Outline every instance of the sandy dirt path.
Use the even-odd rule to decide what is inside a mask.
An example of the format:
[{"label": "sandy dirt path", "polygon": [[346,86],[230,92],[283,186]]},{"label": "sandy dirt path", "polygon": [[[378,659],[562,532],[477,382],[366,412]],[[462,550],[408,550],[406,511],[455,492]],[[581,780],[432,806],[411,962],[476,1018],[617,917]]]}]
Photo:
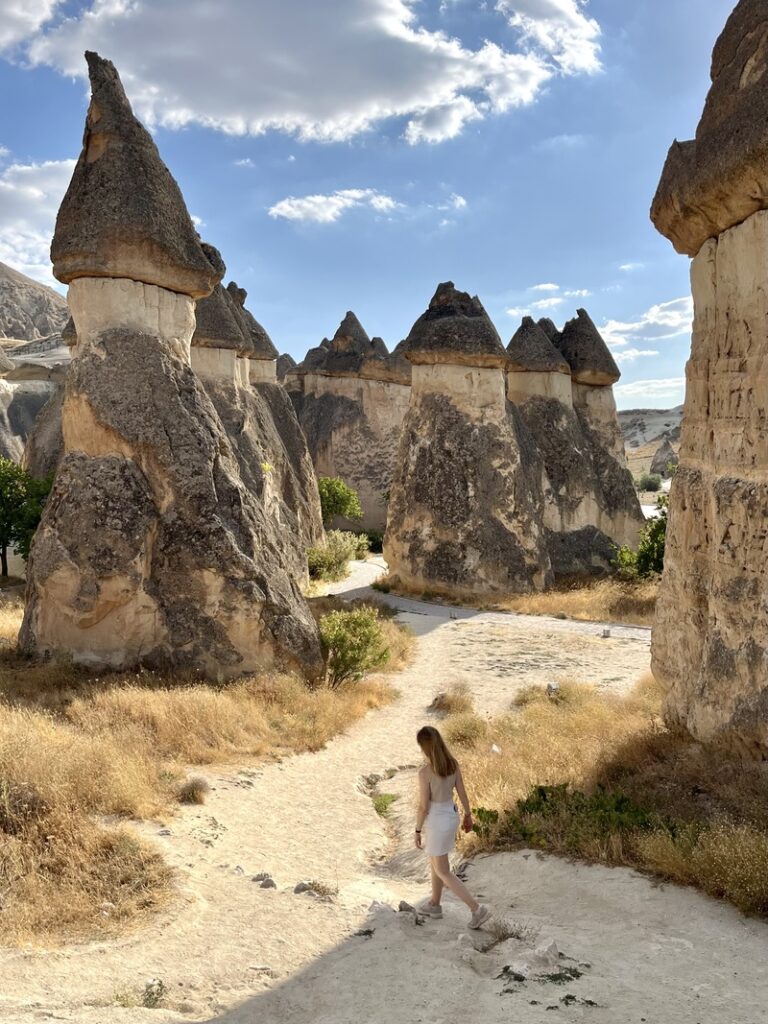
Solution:
[{"label": "sandy dirt path", "polygon": [[[435,692],[459,680],[469,684],[479,708],[489,714],[506,707],[520,686],[564,677],[588,680],[612,689],[627,689],[649,666],[649,631],[614,626],[606,639],[600,626],[428,605],[391,597],[419,638],[415,662],[395,680],[401,695],[391,707],[368,716],[318,754],[300,755],[275,764],[207,772],[213,789],[205,807],[181,810],[170,821],[141,826],[179,872],[181,897],[171,913],[116,943],[93,943],[58,951],[0,951],[0,1023],[59,1020],[90,1024],[201,1021],[220,1024],[452,1024],[461,1021],[593,1021],[597,1024],[756,1024],[768,1020],[767,928],[693,892],[655,885],[629,871],[580,866],[526,853],[481,858],[468,868],[468,883],[504,915],[530,926],[522,942],[513,939],[487,953],[471,944],[462,907],[449,902],[444,921],[414,925],[412,916],[393,912],[401,898],[414,902],[424,894],[424,861],[405,844],[410,827],[408,800],[401,800],[390,825],[375,814],[364,780],[373,773],[394,775],[386,789],[410,790],[417,753],[413,737]],[[150,978],[163,979],[170,1009],[151,1010],[128,1005]],[[365,596],[380,567],[361,563],[338,590],[349,596]],[[292,891],[300,880],[317,880],[339,891],[330,903]],[[535,948],[552,940],[563,955],[534,956]],[[253,876],[269,871],[277,887],[265,890]],[[499,978],[506,967],[527,981]]]}]

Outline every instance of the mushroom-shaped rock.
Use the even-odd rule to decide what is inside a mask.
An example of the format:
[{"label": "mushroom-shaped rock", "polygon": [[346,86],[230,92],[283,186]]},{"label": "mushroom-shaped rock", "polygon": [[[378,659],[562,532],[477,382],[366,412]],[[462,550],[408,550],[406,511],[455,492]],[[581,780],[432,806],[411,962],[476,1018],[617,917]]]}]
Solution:
[{"label": "mushroom-shaped rock", "polygon": [[549,340],[556,348],[560,348],[560,340],[561,334],[553,321],[549,318],[541,318],[538,322],[538,326],[546,335]]},{"label": "mushroom-shaped rock", "polygon": [[509,358],[509,369],[514,371],[570,374],[570,366],[560,351],[557,350],[543,330],[530,316],[526,316],[507,347]]},{"label": "mushroom-shaped rock", "polygon": [[508,359],[499,335],[479,299],[457,290],[451,281],[439,285],[427,309],[415,323],[406,339],[398,349],[411,362],[417,364],[448,363],[490,367],[503,367]]},{"label": "mushroom-shaped rock", "polygon": [[560,350],[570,365],[574,381],[580,384],[603,386],[612,385],[620,379],[620,371],[604,340],[586,311],[579,308],[576,317],[566,323],[560,338]]},{"label": "mushroom-shaped rock", "polygon": [[672,143],[651,210],[651,217],[657,229],[671,241],[679,253],[696,256],[705,242],[759,211],[768,209],[768,91],[766,73],[768,46],[768,29],[765,0],[740,0],[731,14],[714,50],[711,68],[712,83],[694,141]]},{"label": "mushroom-shaped rock", "polygon": [[297,364],[291,355],[287,353],[283,353],[278,356],[276,367],[276,373],[278,381],[283,381],[288,373],[296,368]]},{"label": "mushroom-shaped rock", "polygon": [[208,295],[221,276],[203,251],[177,183],[160,157],[154,140],[133,114],[114,65],[93,52],[86,52],[92,95],[86,119],[83,147],[57,218],[51,250],[54,275],[65,284],[82,277],[124,278],[155,285],[196,298]]},{"label": "mushroom-shaped rock", "polygon": [[245,341],[243,352],[251,359],[266,360],[277,360],[278,352],[267,332],[244,305],[247,297],[247,291],[239,286],[232,280],[227,286],[227,291],[233,303],[233,312],[240,322]]},{"label": "mushroom-shaped rock", "polygon": [[237,319],[230,294],[221,284],[217,284],[209,296],[199,300],[196,305],[196,326],[192,341],[193,346],[238,350],[242,350],[244,344],[243,331]]},{"label": "mushroom-shaped rock", "polygon": [[347,311],[332,340],[331,346],[340,352],[352,349],[363,352],[368,352],[371,347],[371,340],[353,311]]}]

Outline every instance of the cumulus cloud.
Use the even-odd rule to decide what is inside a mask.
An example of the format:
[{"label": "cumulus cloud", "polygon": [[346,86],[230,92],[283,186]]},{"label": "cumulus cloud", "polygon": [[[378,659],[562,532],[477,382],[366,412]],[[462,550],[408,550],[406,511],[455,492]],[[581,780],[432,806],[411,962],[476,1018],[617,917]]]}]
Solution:
[{"label": "cumulus cloud", "polygon": [[535,291],[546,292],[554,292],[559,291],[559,285],[552,283],[542,283],[531,287],[529,290]]},{"label": "cumulus cloud", "polygon": [[317,194],[300,197],[290,196],[276,203],[268,210],[269,216],[293,221],[326,224],[338,221],[343,214],[357,208],[369,208],[378,213],[391,213],[403,206],[390,196],[373,189],[350,189],[338,190],[329,194]]},{"label": "cumulus cloud", "polygon": [[593,294],[590,290],[586,289],[572,289],[570,290],[566,290],[564,294],[567,297],[582,298],[589,297]]},{"label": "cumulus cloud", "polygon": [[653,306],[637,319],[632,321],[608,320],[600,329],[608,345],[613,349],[620,349],[640,341],[653,342],[670,339],[689,334],[692,326],[693,312],[693,303],[690,295]]},{"label": "cumulus cloud", "polygon": [[0,20],[0,52],[9,50],[35,33],[52,17],[56,9],[61,4],[62,0],[4,0]]},{"label": "cumulus cloud", "polygon": [[643,350],[634,348],[622,349],[613,353],[615,359],[619,364],[635,362],[639,358],[658,356],[659,352],[655,350]]},{"label": "cumulus cloud", "polygon": [[49,252],[56,214],[76,163],[73,159],[29,164],[13,163],[0,172],[0,260],[43,283],[53,285]]},{"label": "cumulus cloud", "polygon": [[565,299],[561,297],[550,297],[550,298],[539,300],[531,304],[533,309],[538,310],[551,310],[563,304]]},{"label": "cumulus cloud", "polygon": [[590,140],[590,136],[583,134],[569,134],[565,133],[550,137],[540,141],[533,146],[534,150],[541,153],[552,152],[556,152],[566,150],[576,150],[585,147]]},{"label": "cumulus cloud", "polygon": [[[491,41],[475,46],[419,23],[419,7],[410,0],[334,0],[332,16],[327,5],[303,0],[218,0],[213,18],[210,4],[173,0],[153,3],[130,0],[85,0],[81,8],[53,21],[29,42],[28,53],[31,62],[48,64],[68,75],[84,75],[83,49],[95,49],[115,60],[137,112],[148,124],[179,128],[192,122],[233,134],[254,134],[275,130],[314,140],[342,141],[392,118],[403,118],[408,143],[437,143],[457,136],[469,123],[533,101],[551,77],[597,70],[599,26],[584,13],[581,0],[500,0],[495,9],[519,31],[519,48],[507,49]],[[17,31],[33,32],[44,15],[55,9],[54,0],[10,0],[27,26]]]},{"label": "cumulus cloud", "polygon": [[255,166],[254,161],[249,157],[245,157],[234,161],[235,166],[241,167],[252,168]]},{"label": "cumulus cloud", "polygon": [[506,310],[507,315],[511,317],[516,318],[522,317],[530,314],[531,310],[527,308],[511,307]]},{"label": "cumulus cloud", "polygon": [[594,72],[599,69],[600,29],[598,22],[585,14],[586,0],[498,0],[495,8],[506,15],[512,27],[519,29],[524,41],[552,56],[565,72]]},{"label": "cumulus cloud", "polygon": [[452,193],[449,198],[448,202],[450,207],[456,210],[461,210],[466,208],[468,204],[466,198],[461,195],[456,193]]},{"label": "cumulus cloud", "polygon": [[623,264],[619,266],[620,271],[627,273],[631,273],[640,270],[644,268],[644,264],[639,262],[629,262]]}]

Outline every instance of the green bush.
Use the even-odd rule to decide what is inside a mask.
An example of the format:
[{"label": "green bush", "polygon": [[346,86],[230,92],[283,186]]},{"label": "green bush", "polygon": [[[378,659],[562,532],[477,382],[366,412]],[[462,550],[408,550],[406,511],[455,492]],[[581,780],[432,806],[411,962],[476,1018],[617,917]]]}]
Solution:
[{"label": "green bush", "polygon": [[647,473],[639,477],[636,483],[636,489],[639,491],[652,492],[656,492],[660,490],[662,483],[662,479],[660,475]]},{"label": "green bush", "polygon": [[318,481],[323,522],[326,525],[337,516],[353,520],[360,520],[363,515],[357,492],[339,478],[329,478],[321,477]]},{"label": "green bush", "polygon": [[356,538],[355,559],[364,560],[369,554],[371,547],[370,539],[367,533],[354,534]]},{"label": "green bush", "polygon": [[390,652],[384,638],[377,611],[372,608],[366,606],[350,611],[336,611],[323,616],[319,623],[320,636],[326,661],[326,677],[329,685],[333,690],[345,682],[360,679],[365,673],[381,667],[389,660]]},{"label": "green bush", "polygon": [[663,570],[668,510],[668,497],[664,495],[657,498],[656,505],[658,512],[656,517],[648,521],[641,534],[637,552],[626,546],[617,549],[613,563],[617,568],[619,576],[624,579],[647,578],[654,575],[661,574]]},{"label": "green bush", "polygon": [[9,547],[13,546],[26,561],[28,557],[30,546],[42,514],[42,510],[52,485],[53,475],[38,481],[10,459],[0,457],[0,575],[8,577],[8,564],[7,555]]},{"label": "green bush", "polygon": [[310,578],[328,581],[337,581],[345,578],[347,574],[347,565],[350,560],[357,557],[358,543],[357,535],[344,531],[333,530],[328,532],[324,543],[316,547],[310,548],[307,553],[308,567]]}]

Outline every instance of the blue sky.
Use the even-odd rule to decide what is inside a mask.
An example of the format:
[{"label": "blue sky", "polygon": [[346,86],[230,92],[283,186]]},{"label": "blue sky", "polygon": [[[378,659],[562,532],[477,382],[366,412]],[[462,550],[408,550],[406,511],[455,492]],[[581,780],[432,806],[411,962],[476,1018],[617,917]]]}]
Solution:
[{"label": "blue sky", "polygon": [[688,264],[651,226],[647,213],[670,141],[693,135],[706,93],[711,49],[734,0],[332,0],[0,0],[0,260],[51,284],[47,251],[55,213],[80,146],[87,97],[82,52],[88,46],[115,61],[137,112],[151,128],[205,239],[220,247],[229,272],[249,293],[248,305],[281,349],[298,357],[334,330],[347,309],[354,309],[368,331],[394,346],[423,311],[437,283],[447,279],[480,296],[506,343],[525,310],[563,322],[583,305],[602,329],[622,367],[619,407],[674,405],[681,401],[690,327]]}]

